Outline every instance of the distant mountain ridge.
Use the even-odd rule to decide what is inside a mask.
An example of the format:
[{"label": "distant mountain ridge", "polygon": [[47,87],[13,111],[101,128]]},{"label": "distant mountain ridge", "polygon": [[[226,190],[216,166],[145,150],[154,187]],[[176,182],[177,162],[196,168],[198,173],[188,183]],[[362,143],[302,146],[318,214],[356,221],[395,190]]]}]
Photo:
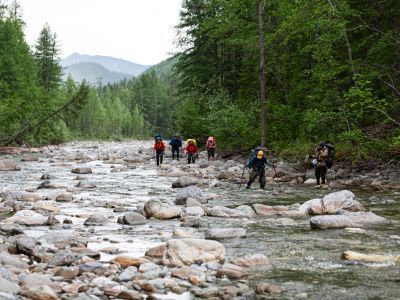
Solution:
[{"label": "distant mountain ridge", "polygon": [[113,83],[124,79],[125,78],[130,79],[128,78],[136,77],[151,67],[151,65],[144,65],[138,64],[118,58],[98,55],[83,55],[75,53],[60,61],[60,63],[64,70],[64,79],[70,75],[75,81],[81,81],[84,79],[95,85],[101,81],[102,84]]}]

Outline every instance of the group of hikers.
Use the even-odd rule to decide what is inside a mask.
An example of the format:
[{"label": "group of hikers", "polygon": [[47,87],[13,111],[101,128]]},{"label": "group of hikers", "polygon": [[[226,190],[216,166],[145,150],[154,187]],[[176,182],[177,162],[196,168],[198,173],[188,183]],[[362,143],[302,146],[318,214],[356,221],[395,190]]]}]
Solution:
[{"label": "group of hikers", "polygon": [[[186,141],[186,145],[183,152],[187,155],[188,164],[194,163],[200,151],[197,145],[196,139],[189,139]],[[157,166],[161,165],[163,161],[163,157],[165,152],[165,145],[160,134],[155,136],[154,152],[156,160]],[[182,146],[183,146],[183,142],[178,133],[170,140],[169,145],[171,146],[172,160],[176,158],[179,162]],[[215,158],[216,142],[215,138],[213,136],[209,136],[205,144],[206,152],[207,150],[208,160],[212,160]]]},{"label": "group of hikers", "polygon": [[[315,169],[315,174],[317,185],[324,185],[326,182],[327,169],[332,167],[335,154],[335,150],[333,144],[328,141],[321,141],[313,153],[309,155],[308,160]],[[246,185],[246,189],[250,189],[251,184],[258,178],[261,190],[265,187],[266,182],[265,169],[268,166],[275,168],[272,162],[267,159],[268,149],[260,146],[252,150],[249,157],[244,167],[251,169],[249,179]],[[195,163],[196,158],[198,157],[199,149],[197,146],[196,139],[187,139],[184,152],[187,156],[187,160],[188,164]],[[157,166],[162,165],[165,149],[165,145],[162,139],[161,135],[156,135],[155,138],[154,150]],[[178,133],[170,140],[169,144],[171,147],[172,159],[176,158],[179,162],[183,142]],[[207,153],[208,160],[212,160],[215,158],[216,142],[215,137],[209,136],[205,143],[205,149]]]}]

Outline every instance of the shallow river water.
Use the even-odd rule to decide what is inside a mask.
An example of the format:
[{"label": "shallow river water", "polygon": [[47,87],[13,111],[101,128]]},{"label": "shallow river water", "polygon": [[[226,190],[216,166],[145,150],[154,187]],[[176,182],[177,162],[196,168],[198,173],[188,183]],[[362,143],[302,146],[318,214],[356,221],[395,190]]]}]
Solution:
[{"label": "shallow river water", "polygon": [[[263,253],[272,261],[273,269],[251,271],[246,279],[251,287],[264,281],[284,287],[284,294],[270,299],[400,299],[400,262],[376,264],[371,263],[353,264],[340,259],[342,252],[350,250],[370,254],[400,255],[400,193],[350,189],[368,209],[392,221],[390,225],[381,225],[366,229],[366,234],[347,233],[343,230],[311,230],[306,217],[296,217],[297,226],[278,226],[271,224],[265,216],[252,219],[232,219],[203,217],[199,229],[188,229],[200,235],[212,227],[244,227],[247,231],[246,238],[222,241],[229,259],[255,253]],[[42,173],[54,176],[52,183],[74,188],[79,181],[96,187],[89,187],[73,192],[74,201],[64,203],[54,202],[54,197],[66,189],[40,189],[34,192],[51,200],[42,200],[60,208],[60,214],[56,217],[62,222],[66,217],[72,221],[71,227],[90,239],[89,248],[100,251],[102,261],[109,261],[114,256],[103,250],[112,247],[136,256],[142,256],[147,249],[160,244],[171,237],[172,230],[180,225],[179,220],[160,221],[153,219],[146,225],[129,227],[120,225],[115,220],[124,213],[113,212],[113,206],[122,206],[132,211],[151,199],[156,198],[174,201],[176,191],[170,185],[177,178],[160,176],[160,171],[151,159],[147,158],[144,163],[131,165],[126,171],[111,173],[112,167],[118,167],[118,157],[135,156],[145,143],[144,152],[151,143],[137,142],[106,143],[87,142],[67,144],[57,147],[49,147],[40,153],[13,155],[14,160],[20,161],[21,172],[0,172],[1,186],[21,192],[40,185]],[[304,185],[291,185],[284,183],[270,185],[264,190],[260,190],[255,182],[251,190],[238,189],[238,184],[223,183],[217,187],[201,186],[205,195],[213,195],[213,199],[209,201],[208,206],[221,205],[233,208],[240,205],[259,203],[270,205],[288,205],[322,197],[331,191],[312,188]],[[87,227],[82,224],[93,212],[107,216],[112,221],[107,226]],[[37,237],[48,231],[50,227],[30,227],[26,234]],[[93,174],[79,175],[71,173],[72,167],[92,167]],[[95,160],[86,162],[72,161],[71,157],[80,157],[85,155]],[[37,156],[40,160],[22,162],[21,158]],[[115,156],[115,160],[104,160]],[[167,157],[166,164],[171,162]],[[222,279],[219,284],[225,284]]]}]

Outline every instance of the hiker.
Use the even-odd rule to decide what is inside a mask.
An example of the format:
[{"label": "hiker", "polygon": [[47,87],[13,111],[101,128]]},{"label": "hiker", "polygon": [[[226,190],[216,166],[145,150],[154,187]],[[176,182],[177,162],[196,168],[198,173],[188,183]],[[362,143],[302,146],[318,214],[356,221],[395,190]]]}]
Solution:
[{"label": "hiker", "polygon": [[206,148],[208,156],[208,161],[209,161],[211,157],[212,159],[213,160],[215,156],[216,142],[214,137],[210,136],[211,137],[208,137],[206,144]]},{"label": "hiker", "polygon": [[172,154],[172,158],[175,159],[175,152],[176,154],[177,160],[179,161],[180,148],[182,147],[182,141],[179,134],[176,134],[172,140],[171,140],[169,144],[171,147]]},{"label": "hiker", "polygon": [[163,163],[163,158],[165,147],[165,145],[162,140],[161,137],[156,137],[156,141],[154,145],[154,150],[156,158],[157,166],[158,166]]},{"label": "hiker", "polygon": [[190,139],[187,141],[188,143],[185,149],[186,154],[187,152],[188,164],[195,163],[195,161],[197,154],[198,150],[196,144],[195,145],[195,140],[191,139]]},{"label": "hiker", "polygon": [[259,179],[260,187],[262,189],[264,188],[266,183],[265,172],[265,164],[269,165],[269,164],[264,154],[264,150],[257,150],[256,155],[252,156],[248,161],[246,165],[249,169],[253,169],[252,170],[250,174],[249,180],[246,186],[246,189],[250,189],[251,184],[254,182],[258,175]]},{"label": "hiker", "polygon": [[312,164],[316,167],[315,172],[316,179],[317,181],[317,185],[324,184],[325,184],[326,178],[327,168],[326,161],[328,157],[328,149],[325,142],[320,142],[319,146],[316,149],[314,155],[311,155],[310,158],[313,158]]}]

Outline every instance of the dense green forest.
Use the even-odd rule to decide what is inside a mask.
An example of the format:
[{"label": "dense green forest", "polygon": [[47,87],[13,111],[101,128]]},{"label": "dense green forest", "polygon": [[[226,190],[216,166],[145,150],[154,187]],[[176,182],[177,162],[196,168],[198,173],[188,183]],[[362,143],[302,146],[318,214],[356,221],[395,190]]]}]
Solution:
[{"label": "dense green forest", "polygon": [[89,86],[85,83],[76,83],[70,78],[63,83],[56,36],[46,24],[32,49],[24,41],[23,24],[17,4],[0,7],[0,116],[3,121],[0,126],[1,143],[38,144],[59,142],[79,138],[100,138],[149,137],[156,131],[168,136],[178,131],[185,137],[203,138],[210,134],[216,136],[219,146],[228,149],[244,149],[260,143],[261,119],[259,49],[260,7],[263,7],[264,21],[266,111],[266,145],[285,155],[303,153],[320,140],[330,140],[336,144],[339,155],[354,160],[369,158],[388,159],[400,154],[400,2],[395,0],[366,1],[352,0],[183,0],[177,32],[179,50],[172,58],[155,66],[136,78],[102,86]]}]

